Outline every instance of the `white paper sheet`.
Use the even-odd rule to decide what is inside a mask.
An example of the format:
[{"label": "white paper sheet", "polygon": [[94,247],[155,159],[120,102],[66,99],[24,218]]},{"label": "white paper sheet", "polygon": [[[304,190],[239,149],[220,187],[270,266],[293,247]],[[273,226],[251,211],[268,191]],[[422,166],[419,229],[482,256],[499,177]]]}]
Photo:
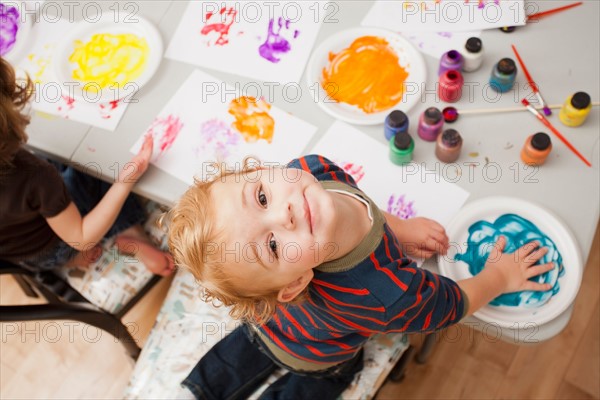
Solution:
[{"label": "white paper sheet", "polygon": [[481,31],[466,31],[462,32],[425,32],[405,33],[401,32],[402,36],[409,40],[422,52],[438,59],[446,52],[450,50],[456,50],[462,53],[467,40],[472,37],[480,37]]},{"label": "white paper sheet", "polygon": [[283,1],[276,2],[202,1],[192,1],[188,6],[166,52],[167,57],[195,65],[214,69],[265,81],[278,82],[282,84],[299,81],[319,30],[324,12],[318,13],[316,9],[320,3]]},{"label": "white paper sheet", "polygon": [[361,23],[365,26],[374,26],[402,32],[453,32],[500,28],[506,26],[516,26],[525,25],[526,19],[524,4],[524,0],[401,0],[397,1],[377,0]]},{"label": "white paper sheet", "polygon": [[352,126],[337,120],[310,152],[320,154],[342,166],[355,180],[360,188],[383,210],[404,219],[417,216],[430,218],[446,226],[468,198],[468,192],[429,170],[425,174],[421,165],[415,162],[402,167],[394,164],[388,159],[389,149],[385,146]]},{"label": "white paper sheet", "polygon": [[[207,177],[215,171],[208,163],[216,161],[226,163],[230,167],[240,166],[245,156],[254,155],[264,162],[286,163],[300,155],[316,131],[316,127],[263,101],[249,103],[249,107],[240,106],[237,116],[231,113],[233,101],[240,98],[243,94],[215,78],[200,70],[195,70],[183,84],[132,148],[131,152],[136,154],[147,132],[154,136],[154,152],[151,162],[159,168],[187,183],[192,184],[194,175]],[[236,122],[242,124],[242,127],[236,126]]]},{"label": "white paper sheet", "polygon": [[61,19],[57,21],[51,21],[40,18],[38,23],[34,24],[32,32],[32,46],[17,66],[21,74],[25,71],[35,83],[35,94],[32,101],[32,108],[37,111],[84,123],[112,131],[115,130],[127,107],[128,97],[107,103],[103,103],[92,101],[87,102],[82,99],[75,100],[64,93],[53,72],[53,53],[62,38],[74,25],[65,19]]}]

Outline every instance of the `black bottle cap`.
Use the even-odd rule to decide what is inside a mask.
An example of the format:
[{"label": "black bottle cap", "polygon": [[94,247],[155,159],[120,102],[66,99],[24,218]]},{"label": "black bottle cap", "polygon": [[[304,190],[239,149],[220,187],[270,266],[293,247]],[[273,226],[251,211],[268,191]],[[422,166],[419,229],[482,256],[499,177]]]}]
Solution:
[{"label": "black bottle cap", "polygon": [[534,134],[531,140],[531,144],[534,149],[542,151],[545,150],[551,145],[551,141],[550,137],[546,133],[540,132],[535,134]]},{"label": "black bottle cap", "polygon": [[514,61],[510,58],[503,58],[498,62],[497,67],[499,72],[506,75],[512,75],[516,70],[516,65]]},{"label": "black bottle cap", "polygon": [[405,124],[408,120],[408,119],[407,115],[403,112],[399,110],[393,110],[388,116],[387,120],[387,124],[392,127],[397,128]]},{"label": "black bottle cap", "polygon": [[472,37],[467,40],[465,47],[468,52],[473,53],[478,53],[481,51],[482,47],[482,42],[479,38],[475,37]]},{"label": "black bottle cap", "polygon": [[443,117],[441,111],[435,107],[430,107],[425,110],[424,115],[424,120],[427,124],[432,125],[438,123],[442,118]]},{"label": "black bottle cap", "polygon": [[583,92],[577,92],[572,96],[571,100],[571,104],[574,108],[579,109],[584,109],[588,107],[591,101],[590,97],[587,93]]},{"label": "black bottle cap", "polygon": [[454,147],[461,143],[462,139],[459,133],[459,132],[454,129],[446,129],[442,134],[442,143],[448,147]]},{"label": "black bottle cap", "polygon": [[410,135],[406,132],[400,132],[395,135],[394,139],[394,143],[395,147],[401,150],[405,150],[409,148],[412,141],[412,139]]}]

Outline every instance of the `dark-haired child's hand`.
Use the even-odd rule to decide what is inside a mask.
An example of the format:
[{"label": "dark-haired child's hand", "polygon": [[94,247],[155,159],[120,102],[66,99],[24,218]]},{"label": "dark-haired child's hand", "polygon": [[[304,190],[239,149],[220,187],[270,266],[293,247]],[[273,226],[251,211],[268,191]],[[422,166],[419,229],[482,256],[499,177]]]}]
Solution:
[{"label": "dark-haired child's hand", "polygon": [[118,182],[133,184],[137,182],[140,177],[146,172],[153,152],[153,135],[146,135],[143,143],[139,151],[123,168],[119,175]]}]

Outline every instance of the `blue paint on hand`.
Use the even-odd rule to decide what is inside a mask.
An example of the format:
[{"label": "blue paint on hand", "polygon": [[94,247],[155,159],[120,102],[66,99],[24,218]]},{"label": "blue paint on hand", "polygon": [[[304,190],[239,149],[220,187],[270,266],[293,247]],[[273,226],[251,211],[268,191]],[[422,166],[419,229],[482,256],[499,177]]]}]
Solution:
[{"label": "blue paint on hand", "polygon": [[553,287],[549,290],[541,292],[533,291],[525,291],[503,294],[491,301],[489,305],[500,306],[511,306],[538,307],[544,304],[560,290],[558,279],[564,275],[564,270],[562,262],[562,257],[554,242],[531,222],[515,214],[503,214],[492,223],[485,221],[478,221],[469,227],[469,235],[465,254],[455,254],[455,260],[464,262],[468,264],[470,273],[474,276],[483,270],[493,246],[500,236],[504,236],[507,240],[504,253],[513,253],[518,249],[529,242],[536,241],[540,243],[542,247],[547,247],[548,251],[535,265],[554,262],[556,268],[530,279],[531,281],[539,283],[548,283]]}]

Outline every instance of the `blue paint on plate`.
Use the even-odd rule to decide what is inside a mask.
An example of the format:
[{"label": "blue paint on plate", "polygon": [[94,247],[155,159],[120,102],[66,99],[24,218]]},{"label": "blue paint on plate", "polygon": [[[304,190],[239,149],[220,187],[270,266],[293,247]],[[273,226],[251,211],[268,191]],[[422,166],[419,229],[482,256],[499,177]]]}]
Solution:
[{"label": "blue paint on plate", "polygon": [[562,262],[562,257],[553,241],[530,221],[515,214],[504,214],[496,219],[493,223],[481,220],[471,225],[468,230],[469,236],[465,253],[455,255],[455,260],[464,262],[468,264],[470,273],[474,276],[483,270],[494,244],[500,236],[504,236],[507,242],[503,253],[514,253],[517,249],[530,242],[536,241],[549,250],[535,265],[554,262],[555,268],[545,273],[529,279],[534,282],[552,284],[552,289],[542,292],[524,291],[500,295],[490,302],[490,305],[499,306],[511,306],[538,307],[544,304],[553,296],[559,292],[560,288],[558,280],[565,273]]}]

